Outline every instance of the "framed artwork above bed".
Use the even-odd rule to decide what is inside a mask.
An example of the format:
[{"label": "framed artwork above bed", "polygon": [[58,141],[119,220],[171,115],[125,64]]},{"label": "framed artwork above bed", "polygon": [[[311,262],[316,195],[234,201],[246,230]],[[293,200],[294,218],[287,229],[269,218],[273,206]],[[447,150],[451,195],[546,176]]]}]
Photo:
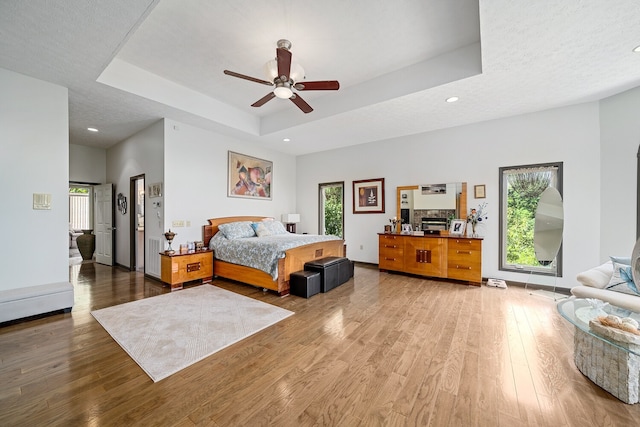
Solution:
[{"label": "framed artwork above bed", "polygon": [[272,186],[273,162],[230,151],[228,153],[228,197],[235,197],[268,200],[272,200]]}]

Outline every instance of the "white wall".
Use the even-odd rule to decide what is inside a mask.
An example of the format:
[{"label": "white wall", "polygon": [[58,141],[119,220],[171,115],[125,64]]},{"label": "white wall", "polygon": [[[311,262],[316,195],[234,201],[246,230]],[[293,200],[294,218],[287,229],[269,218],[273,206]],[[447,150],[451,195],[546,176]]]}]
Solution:
[{"label": "white wall", "polygon": [[637,155],[640,142],[640,87],[600,101],[601,141],[601,158],[602,178],[599,189],[601,196],[600,212],[601,242],[600,261],[606,261],[610,255],[631,255],[636,240],[637,190]]},{"label": "white wall", "polygon": [[[528,275],[498,271],[499,167],[563,161],[564,165],[565,226],[564,239],[564,277],[558,279],[558,286],[573,287],[577,273],[595,265],[600,260],[600,234],[599,230],[600,180],[599,111],[597,102],[578,105],[502,119],[302,156],[297,159],[297,209],[301,215],[301,230],[317,233],[318,214],[317,189],[320,182],[345,181],[345,236],[349,257],[353,260],[372,263],[378,263],[378,234],[396,212],[396,186],[463,181],[468,183],[470,208],[485,200],[488,204],[489,221],[478,230],[483,237],[483,276],[526,282]],[[352,214],[352,180],[385,178],[386,189],[385,214]],[[487,199],[473,199],[473,185],[486,184]],[[535,283],[549,284],[547,278],[534,278]]]},{"label": "white wall", "polygon": [[[0,68],[0,193],[2,202],[1,215],[3,226],[2,253],[0,268],[0,290],[11,289],[58,282],[69,282],[68,259],[68,186],[69,164],[68,113],[68,89],[6,70]],[[51,210],[32,210],[34,193],[50,193],[52,202]]]},{"label": "white wall", "polygon": [[[259,145],[166,119],[165,124],[165,228],[178,233],[175,238],[173,247],[178,248],[180,243],[202,239],[202,226],[208,224],[207,219],[216,217],[246,215],[270,216],[280,219],[281,214],[294,212],[296,204],[296,162],[293,156],[265,149]],[[273,162],[272,200],[260,200],[244,198],[232,198],[227,196],[227,188],[228,150]],[[190,221],[191,227],[175,227],[171,224],[175,221]]]},{"label": "white wall", "polygon": [[73,182],[86,183],[106,183],[106,150],[101,148],[69,144],[69,180]]},{"label": "white wall", "polygon": [[[174,249],[189,241],[202,240],[202,226],[207,224],[207,218],[242,215],[261,215],[279,218],[282,213],[292,212],[295,208],[295,178],[296,164],[293,156],[264,149],[258,145],[215,133],[168,119],[164,119],[107,151],[107,181],[114,183],[116,191],[128,195],[130,177],[144,173],[146,187],[155,182],[162,182],[163,194],[161,198],[149,199],[148,193],[145,197],[145,236],[147,244],[145,266],[150,266],[150,257],[158,257],[158,253],[150,253],[147,242],[151,238],[157,238],[167,247],[163,233],[169,229],[177,233],[172,245]],[[227,167],[229,150],[273,161],[273,200],[259,200],[227,197]],[[116,235],[116,263],[130,267],[130,251],[129,222],[132,214],[130,209],[125,217],[117,211],[115,215]],[[173,221],[184,221],[185,227],[173,227]],[[160,208],[153,207],[152,202],[160,202]],[[148,270],[147,274],[159,276]]]},{"label": "white wall", "polygon": [[[116,228],[115,262],[126,267],[130,267],[130,219],[136,220],[134,205],[130,195],[130,178],[138,175],[145,174],[145,183],[148,189],[149,184],[164,181],[164,125],[162,119],[147,128],[107,150],[107,182],[114,184],[115,194],[121,193],[127,197],[128,209],[126,215],[122,215],[116,208],[114,216],[114,224]],[[150,199],[146,193],[145,198],[145,246],[150,238],[154,238],[164,240],[164,207],[163,198]],[[149,265],[149,256],[160,257],[157,253],[151,254],[147,247],[145,265]],[[160,202],[160,208],[154,208],[151,202]]]}]

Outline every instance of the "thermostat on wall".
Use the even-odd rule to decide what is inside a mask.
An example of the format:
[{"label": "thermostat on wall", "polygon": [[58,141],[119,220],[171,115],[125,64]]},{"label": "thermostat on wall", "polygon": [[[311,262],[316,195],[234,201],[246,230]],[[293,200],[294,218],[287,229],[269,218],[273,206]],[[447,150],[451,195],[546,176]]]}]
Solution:
[{"label": "thermostat on wall", "polygon": [[51,194],[37,193],[33,193],[33,210],[51,210]]}]

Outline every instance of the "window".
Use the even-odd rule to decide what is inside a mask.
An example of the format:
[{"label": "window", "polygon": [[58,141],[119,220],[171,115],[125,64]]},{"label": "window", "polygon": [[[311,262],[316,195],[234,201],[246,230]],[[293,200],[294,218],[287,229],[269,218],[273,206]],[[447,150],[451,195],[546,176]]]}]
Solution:
[{"label": "window", "polygon": [[92,204],[91,202],[92,188],[93,187],[79,184],[69,184],[69,218],[70,228],[76,230],[87,229],[91,229],[93,224],[92,217]]},{"label": "window", "polygon": [[344,220],[344,182],[335,182],[333,183],[327,183],[319,184],[319,230],[318,234],[325,235],[333,235],[344,238],[343,228]]},{"label": "window", "polygon": [[513,271],[524,271],[544,275],[562,275],[562,245],[555,260],[547,265],[541,265],[536,258],[534,247],[534,234],[535,214],[541,193],[548,187],[554,187],[562,194],[562,162],[521,166],[505,167],[500,168],[500,270]]}]

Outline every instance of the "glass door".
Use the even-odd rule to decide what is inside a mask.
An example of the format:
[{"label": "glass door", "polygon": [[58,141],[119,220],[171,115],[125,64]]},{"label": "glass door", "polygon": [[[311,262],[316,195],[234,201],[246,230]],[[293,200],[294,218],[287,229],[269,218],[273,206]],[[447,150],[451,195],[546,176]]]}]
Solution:
[{"label": "glass door", "polygon": [[334,235],[344,239],[344,182],[334,182],[332,183],[325,183],[319,184],[319,229],[318,234],[325,235]]}]

